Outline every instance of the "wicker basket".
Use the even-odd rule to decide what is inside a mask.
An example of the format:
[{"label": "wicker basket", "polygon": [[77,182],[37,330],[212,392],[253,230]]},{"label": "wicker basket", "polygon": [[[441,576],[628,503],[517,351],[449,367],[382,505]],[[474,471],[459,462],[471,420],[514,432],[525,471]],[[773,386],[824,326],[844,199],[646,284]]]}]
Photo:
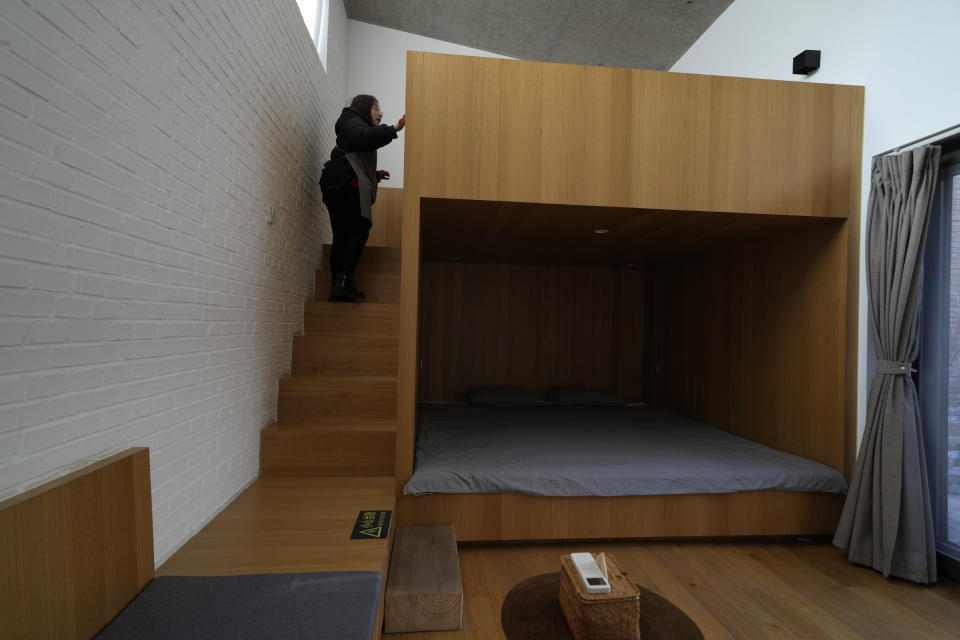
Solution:
[{"label": "wicker basket", "polygon": [[640,640],[639,624],[640,606],[640,592],[627,578],[619,565],[611,555],[607,554],[606,559],[611,592],[607,594],[588,594],[569,555],[561,555],[561,575],[559,591],[559,601],[568,624],[576,640]]}]

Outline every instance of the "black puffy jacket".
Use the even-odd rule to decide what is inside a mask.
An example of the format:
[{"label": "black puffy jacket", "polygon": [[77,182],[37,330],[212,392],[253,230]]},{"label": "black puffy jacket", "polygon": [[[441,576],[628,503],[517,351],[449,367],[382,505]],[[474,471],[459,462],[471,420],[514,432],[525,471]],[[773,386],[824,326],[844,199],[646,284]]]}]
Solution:
[{"label": "black puffy jacket", "polygon": [[359,112],[347,107],[342,112],[335,125],[335,130],[337,137],[337,145],[331,152],[330,159],[324,165],[320,180],[320,187],[325,199],[327,193],[344,187],[357,177],[346,156],[346,152],[363,152],[374,151],[386,145],[398,136],[393,125],[382,125],[372,126]]}]

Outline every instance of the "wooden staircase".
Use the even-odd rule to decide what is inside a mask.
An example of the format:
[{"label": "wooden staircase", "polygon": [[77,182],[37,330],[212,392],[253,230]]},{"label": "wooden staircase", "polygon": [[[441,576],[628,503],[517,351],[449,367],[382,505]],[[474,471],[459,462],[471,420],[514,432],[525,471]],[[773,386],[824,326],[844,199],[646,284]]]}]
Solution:
[{"label": "wooden staircase", "polygon": [[[392,524],[385,540],[350,540],[350,529],[360,510],[396,508],[394,491],[399,315],[400,248],[368,245],[355,275],[357,286],[366,293],[366,300],[357,303],[327,302],[330,276],[326,269],[316,272],[316,300],[305,304],[304,335],[294,338],[291,375],[280,379],[278,394],[278,421],[261,432],[259,484],[279,485],[279,499],[313,527],[323,527],[324,535],[313,538],[307,548],[295,554],[312,570],[377,570],[383,578],[374,640],[380,639],[391,546],[396,524]],[[251,526],[260,529],[268,525],[256,520]],[[311,553],[322,560],[307,564]],[[325,265],[330,245],[324,245]]]},{"label": "wooden staircase", "polygon": [[317,300],[305,305],[305,335],[294,338],[292,374],[279,380],[278,421],[261,432],[261,476],[394,476],[396,422],[400,249],[391,247],[367,247],[355,276],[357,286],[367,294],[364,301],[348,303],[326,301],[330,278],[326,269],[316,273]]},{"label": "wooden staircase", "polygon": [[[394,475],[400,255],[399,247],[367,246],[355,279],[368,296],[364,303],[326,303],[330,275],[325,271],[317,271],[317,301],[305,304],[305,335],[295,338],[291,374],[279,383],[278,422],[261,431],[261,476],[158,569],[158,575],[216,575],[342,571],[377,571],[383,578],[374,640],[379,640],[396,514],[385,538],[351,539],[350,534],[361,511],[396,510]],[[401,189],[383,189],[374,210],[378,221],[369,238],[374,244],[400,246]]]}]

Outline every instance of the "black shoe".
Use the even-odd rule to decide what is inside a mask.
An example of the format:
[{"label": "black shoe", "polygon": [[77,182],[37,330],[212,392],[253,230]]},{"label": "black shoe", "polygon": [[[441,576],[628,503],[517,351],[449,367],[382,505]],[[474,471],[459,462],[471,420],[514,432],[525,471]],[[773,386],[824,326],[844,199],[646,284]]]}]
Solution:
[{"label": "black shoe", "polygon": [[348,277],[346,273],[336,274],[333,280],[328,299],[329,301],[346,302],[354,302],[358,299],[355,290],[348,287]]},{"label": "black shoe", "polygon": [[352,273],[348,273],[346,281],[346,288],[354,294],[357,299],[365,299],[365,293],[357,289],[354,282],[353,283]]}]

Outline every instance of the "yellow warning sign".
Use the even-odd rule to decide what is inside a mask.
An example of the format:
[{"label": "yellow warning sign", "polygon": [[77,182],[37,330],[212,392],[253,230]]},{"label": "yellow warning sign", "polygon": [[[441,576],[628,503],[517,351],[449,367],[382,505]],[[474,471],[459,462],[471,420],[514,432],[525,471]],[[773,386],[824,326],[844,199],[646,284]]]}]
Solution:
[{"label": "yellow warning sign", "polygon": [[359,512],[357,519],[350,537],[352,539],[359,539],[363,538],[372,539],[382,539],[388,534],[390,521],[392,512],[388,510],[367,510]]}]

